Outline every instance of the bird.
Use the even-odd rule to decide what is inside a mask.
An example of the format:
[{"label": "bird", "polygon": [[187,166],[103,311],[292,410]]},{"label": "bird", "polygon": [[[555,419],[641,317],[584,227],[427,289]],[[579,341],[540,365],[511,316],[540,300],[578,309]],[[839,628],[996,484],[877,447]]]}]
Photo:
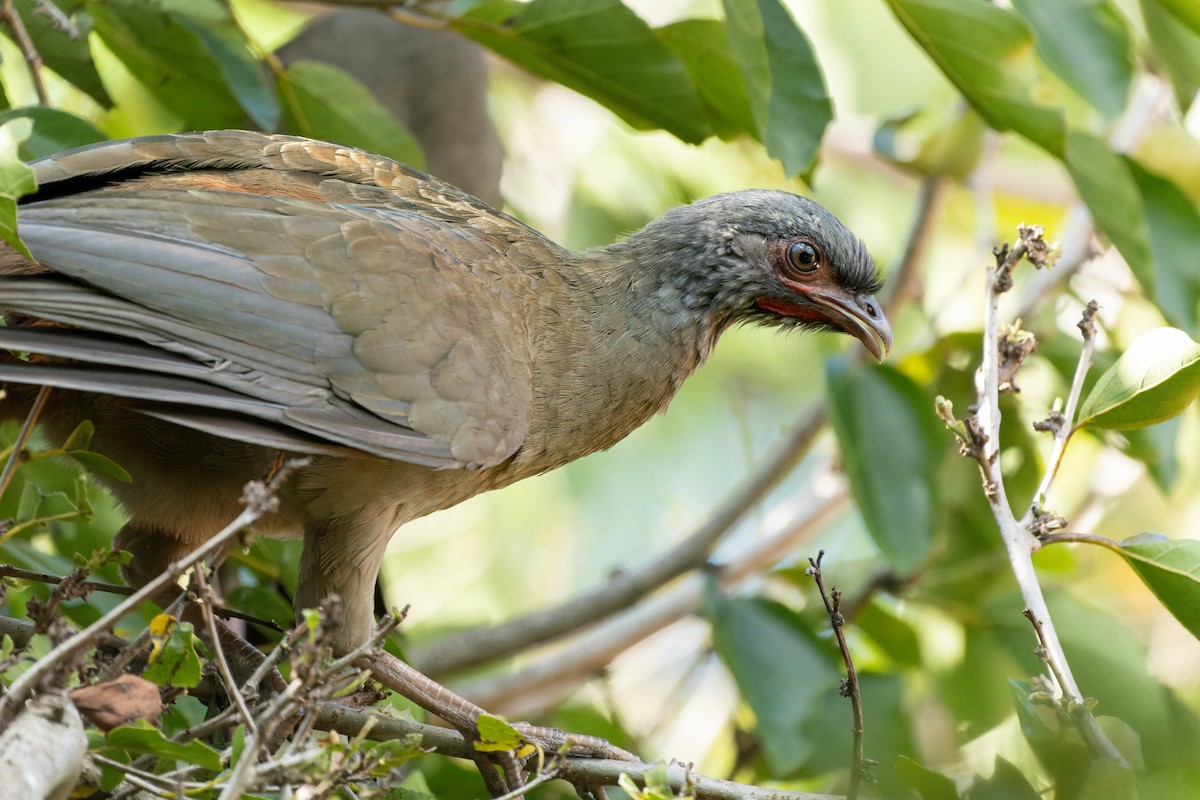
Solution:
[{"label": "bird", "polygon": [[892,331],[879,303],[880,274],[863,242],[819,203],[785,191],[749,190],[717,195],[675,208],[614,244],[577,253],[564,248],[512,217],[417,169],[354,148],[291,136],[238,130],[142,136],[86,146],[34,162],[38,189],[20,201],[19,233],[33,258],[7,247],[0,254],[0,348],[22,354],[0,360],[1,417],[16,417],[28,410],[35,387],[53,387],[39,421],[51,439],[63,439],[84,419],[96,426],[91,448],[122,465],[133,481],[104,479],[129,516],[115,543],[133,555],[125,577],[142,584],[237,516],[243,485],[268,473],[283,453],[312,456],[279,490],[279,509],[258,523],[260,534],[303,538],[296,609],[313,608],[331,594],[342,599],[334,649],[346,652],[367,639],[373,626],[373,588],[388,539],[407,522],[609,447],[665,408],[688,376],[703,363],[723,332],[740,323],[853,335],[878,360],[891,351]]}]

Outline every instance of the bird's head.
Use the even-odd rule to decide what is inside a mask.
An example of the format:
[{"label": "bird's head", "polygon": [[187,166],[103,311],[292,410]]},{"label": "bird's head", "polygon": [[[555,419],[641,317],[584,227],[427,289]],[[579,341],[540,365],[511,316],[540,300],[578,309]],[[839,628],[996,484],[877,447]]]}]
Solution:
[{"label": "bird's head", "polygon": [[708,314],[717,330],[739,322],[839,331],[857,338],[880,361],[891,349],[892,331],[875,296],[883,282],[865,245],[826,209],[811,200],[781,191],[752,190],[714,196],[670,211],[628,240],[641,261],[656,250],[659,264],[671,274],[659,276],[664,290],[672,292],[688,309]]}]

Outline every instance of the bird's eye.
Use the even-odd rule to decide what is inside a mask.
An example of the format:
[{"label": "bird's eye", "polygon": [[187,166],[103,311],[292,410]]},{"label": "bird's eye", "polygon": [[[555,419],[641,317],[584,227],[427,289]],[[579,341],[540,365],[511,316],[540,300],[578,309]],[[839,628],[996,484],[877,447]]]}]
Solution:
[{"label": "bird's eye", "polygon": [[819,265],[819,256],[815,247],[808,242],[800,241],[791,245],[788,251],[788,257],[792,266],[801,273],[808,274],[814,272]]}]

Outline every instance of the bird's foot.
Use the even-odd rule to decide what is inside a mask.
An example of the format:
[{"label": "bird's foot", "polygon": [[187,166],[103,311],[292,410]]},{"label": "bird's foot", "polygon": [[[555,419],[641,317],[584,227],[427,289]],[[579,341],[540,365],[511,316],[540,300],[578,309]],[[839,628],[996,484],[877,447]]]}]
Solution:
[{"label": "bird's foot", "polygon": [[487,713],[482,709],[432,680],[409,665],[389,654],[381,652],[362,662],[379,682],[448,722],[461,733],[472,748],[472,755],[490,792],[496,797],[516,791],[527,781],[526,762],[537,753],[634,761],[640,761],[636,756],[598,737],[576,735],[552,728],[534,726],[523,723],[509,724]]}]

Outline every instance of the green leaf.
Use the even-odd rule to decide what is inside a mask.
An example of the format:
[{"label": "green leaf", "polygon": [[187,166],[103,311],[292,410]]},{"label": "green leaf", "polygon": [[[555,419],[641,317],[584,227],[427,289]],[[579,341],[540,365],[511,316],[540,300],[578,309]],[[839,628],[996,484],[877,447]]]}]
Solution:
[{"label": "green leaf", "polygon": [[0,126],[0,237],[12,247],[27,258],[33,258],[17,232],[17,199],[36,190],[37,186],[33,170],[19,159],[20,146],[31,136],[33,122],[26,118],[11,119]]},{"label": "green leaf", "polygon": [[1177,416],[1162,423],[1137,429],[1129,429],[1113,435],[1118,441],[1116,446],[1131,458],[1141,461],[1147,468],[1151,477],[1165,496],[1172,492],[1180,473],[1179,451],[1181,442],[1186,442],[1180,436],[1181,417]]},{"label": "green leaf", "polygon": [[33,122],[32,134],[19,147],[18,154],[23,161],[30,161],[76,147],[106,140],[106,136],[90,122],[73,114],[47,107],[32,106],[6,110],[0,113],[0,123],[15,119],[26,118]]},{"label": "green leaf", "polygon": [[898,574],[908,574],[923,563],[933,543],[935,516],[939,496],[936,471],[939,454],[946,445],[930,410],[932,402],[912,380],[888,367],[848,366],[844,360],[830,360],[827,375],[828,410],[851,487],[851,493],[873,540]]},{"label": "green leaf", "polygon": [[1137,278],[1147,296],[1160,308],[1169,322],[1191,330],[1197,327],[1196,305],[1200,298],[1200,280],[1197,276],[1195,254],[1200,251],[1200,213],[1190,199],[1172,183],[1147,171],[1131,159],[1114,153],[1102,142],[1088,134],[1072,133],[1068,139],[1065,162],[1080,195],[1100,228],[1117,248]]},{"label": "green leaf", "polygon": [[785,6],[777,0],[723,0],[732,53],[743,74],[760,137],[770,155],[780,160],[788,174],[808,176],[814,165],[822,137],[832,117],[832,104],[810,43]]},{"label": "green leaf", "polygon": [[280,79],[279,93],[284,99],[285,129],[290,133],[362,148],[420,168],[424,163],[419,147],[411,135],[365,86],[341,69],[319,62],[302,60],[291,64]]},{"label": "green leaf", "polygon": [[1015,7],[1032,25],[1036,34],[1036,50],[1047,66],[1074,91],[1110,119],[1116,117],[1125,107],[1133,71],[1133,40],[1125,19],[1110,0],[1014,0]]},{"label": "green leaf", "polygon": [[265,67],[251,50],[227,5],[209,0],[161,0],[172,19],[202,42],[208,54],[219,68],[225,82],[242,107],[256,125],[265,130],[275,130],[279,124],[280,110]]},{"label": "green leaf", "polygon": [[721,21],[710,19],[685,19],[657,29],[655,33],[685,64],[698,91],[714,133],[721,138],[727,140],[745,133],[757,140],[760,136],[747,92],[746,82],[734,58],[725,25]]},{"label": "green leaf", "polygon": [[37,517],[44,498],[43,492],[35,483],[28,481],[23,484],[16,512],[16,520],[20,522],[31,520]]},{"label": "green leaf", "polygon": [[1028,780],[1016,766],[1001,757],[997,756],[995,762],[995,768],[991,777],[986,779],[976,777],[968,793],[971,800],[1041,800],[1040,795],[1030,784]]},{"label": "green leaf", "polygon": [[67,454],[91,471],[124,482],[132,482],[132,476],[118,464],[105,456],[91,451],[72,451]]},{"label": "green leaf", "polygon": [[1200,639],[1200,541],[1189,539],[1172,540],[1164,537],[1148,540],[1144,537],[1134,537],[1121,543],[1120,554],[1171,614],[1194,636]]},{"label": "green leaf", "polygon": [[983,2],[961,2],[957,0],[886,0],[897,18],[949,79],[992,127],[1002,131],[1013,130],[1053,154],[1062,155],[1065,120],[1059,111],[1038,104],[1031,98],[1035,74],[1032,67],[1033,36],[1023,19],[1013,11]]},{"label": "green leaf", "polygon": [[1171,181],[1147,170],[1135,160],[1124,158],[1140,192],[1153,261],[1154,283],[1147,283],[1146,270],[1133,267],[1134,273],[1145,288],[1153,288],[1157,295],[1157,303],[1169,321],[1183,325],[1193,332],[1197,331],[1197,305],[1200,300],[1200,256],[1200,210],[1187,194]]},{"label": "green leaf", "polygon": [[954,783],[951,779],[920,764],[906,757],[902,756],[898,758],[896,767],[898,773],[908,786],[917,791],[923,800],[958,800],[959,796]]},{"label": "green leaf", "polygon": [[1200,393],[1200,346],[1183,332],[1174,328],[1161,328],[1149,332],[1135,340],[1110,369],[1103,374],[1082,404],[1079,415],[1079,426],[1117,429],[1143,427],[1171,418],[1182,412]]},{"label": "green leaf", "polygon": [[803,766],[812,753],[813,744],[803,731],[804,721],[817,707],[822,696],[836,692],[840,676],[831,662],[828,649],[794,612],[775,602],[763,599],[723,598],[710,588],[706,607],[712,624],[715,649],[729,668],[743,696],[756,717],[758,738],[772,774],[783,776],[793,774]]},{"label": "green leaf", "polygon": [[479,739],[473,743],[474,749],[480,752],[496,752],[515,751],[519,756],[523,751],[532,752],[532,747],[524,740],[519,732],[503,718],[489,714],[483,712],[475,723],[479,734]]},{"label": "green leaf", "polygon": [[159,614],[151,624],[151,638],[153,646],[148,665],[142,674],[144,678],[160,685],[170,685],[188,688],[196,686],[200,679],[201,667],[195,648],[195,639],[191,623],[177,622],[167,614]]},{"label": "green leaf", "polygon": [[1150,45],[1145,51],[1145,56],[1164,70],[1172,82],[1180,107],[1187,108],[1200,88],[1200,31],[1187,24],[1174,12],[1177,4],[1188,5],[1196,9],[1195,0],[1140,0],[1140,5]]},{"label": "green leaf", "polygon": [[62,449],[66,451],[77,450],[85,450],[89,447],[94,436],[95,430],[94,424],[89,420],[83,420],[75,428],[63,443]]},{"label": "green leaf", "polygon": [[861,633],[873,640],[886,655],[898,664],[916,669],[921,666],[921,655],[919,642],[914,628],[905,620],[894,613],[877,597],[865,605],[855,620],[855,624]]},{"label": "green leaf", "polygon": [[220,753],[200,741],[192,741],[185,744],[176,743],[166,739],[162,732],[145,721],[138,721],[137,723],[118,727],[109,732],[106,738],[108,746],[131,752],[157,755],[162,758],[182,761],[215,771],[221,768]]},{"label": "green leaf", "polygon": [[91,21],[87,14],[75,14],[70,17],[78,35],[72,36],[70,32],[60,29],[48,14],[37,11],[33,0],[16,0],[15,6],[38,53],[46,66],[70,83],[88,95],[104,108],[111,108],[113,103],[104,86],[93,61],[87,38],[91,29]]},{"label": "green leaf", "polygon": [[697,144],[712,132],[697,90],[685,65],[655,34],[645,22],[619,0],[533,0],[527,4],[505,0],[485,0],[449,22],[453,28],[527,70],[575,90],[604,105],[637,129],[663,128],[684,141]]},{"label": "green leaf", "polygon": [[[245,122],[245,113],[225,79],[224,69],[213,59],[205,42],[180,22],[175,11],[183,6],[185,0],[91,0],[88,5],[97,33],[112,52],[164,107],[180,118],[182,127],[192,129],[243,127]],[[219,5],[219,0],[186,0],[206,6]],[[200,13],[198,6],[192,14]]]},{"label": "green leaf", "polygon": [[1192,0],[1158,0],[1161,5],[1174,17],[1181,23],[1190,28],[1194,32],[1200,35],[1200,5]]}]

